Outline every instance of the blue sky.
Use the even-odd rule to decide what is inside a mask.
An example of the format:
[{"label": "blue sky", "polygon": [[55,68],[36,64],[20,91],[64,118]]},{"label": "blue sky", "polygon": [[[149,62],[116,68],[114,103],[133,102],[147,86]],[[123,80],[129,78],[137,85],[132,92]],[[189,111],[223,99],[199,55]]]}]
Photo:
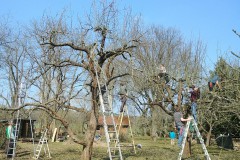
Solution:
[{"label": "blue sky", "polygon": [[[206,62],[208,67],[212,69],[218,57],[222,55],[226,57],[226,53],[230,55],[229,51],[236,51],[236,53],[240,53],[240,39],[231,31],[234,29],[240,32],[240,0],[171,0],[118,0],[119,6],[120,8],[124,7],[132,7],[133,14],[140,14],[146,24],[151,24],[160,25],[164,27],[173,27],[179,30],[186,39],[193,39],[191,40],[201,39],[207,46],[207,51]],[[91,5],[91,1],[85,0],[42,0],[38,1],[30,0],[2,0],[0,7],[0,17],[9,16],[10,23],[27,24],[32,20],[40,18],[45,12],[51,14],[56,15],[56,13],[60,12],[65,8],[70,10],[75,15],[84,13],[84,11],[88,11],[89,6]]]}]

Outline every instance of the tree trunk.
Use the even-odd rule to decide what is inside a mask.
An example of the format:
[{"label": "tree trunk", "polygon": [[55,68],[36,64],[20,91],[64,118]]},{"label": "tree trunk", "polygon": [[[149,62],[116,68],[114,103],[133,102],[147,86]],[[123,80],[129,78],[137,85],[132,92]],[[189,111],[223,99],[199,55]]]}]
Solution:
[{"label": "tree trunk", "polygon": [[151,133],[151,136],[153,141],[155,142],[157,139],[157,115],[158,117],[156,110],[154,106],[152,108],[151,106],[152,116]]},{"label": "tree trunk", "polygon": [[190,157],[191,155],[191,135],[192,134],[188,133],[185,145],[183,154],[183,158],[185,159]]},{"label": "tree trunk", "polygon": [[212,127],[211,125],[207,134],[207,135],[206,139],[207,137],[206,142],[206,146],[210,146],[210,141],[212,129]]},{"label": "tree trunk", "polygon": [[182,103],[182,80],[180,80],[179,85],[178,98],[178,100],[177,105],[178,103],[178,107],[179,109]]},{"label": "tree trunk", "polygon": [[93,87],[91,88],[92,94],[92,108],[91,110],[89,124],[85,135],[86,145],[83,145],[83,149],[80,160],[91,160],[92,151],[94,138],[96,131],[97,125],[97,121],[99,110],[98,104],[97,91],[97,87]]},{"label": "tree trunk", "polygon": [[143,136],[147,136],[147,126],[146,126],[144,127],[143,128]]},{"label": "tree trunk", "polygon": [[148,122],[147,115],[145,111],[142,112],[141,121],[141,125],[140,129],[141,127],[141,132],[143,136],[147,136],[148,126],[149,123]]},{"label": "tree trunk", "polygon": [[94,112],[95,111],[92,111],[90,117],[90,119],[88,129],[85,135],[86,135],[85,137],[86,141],[86,145],[82,147],[84,148],[83,149],[82,154],[80,159],[83,160],[91,160],[92,151],[94,138],[96,130],[97,122],[96,116]]}]

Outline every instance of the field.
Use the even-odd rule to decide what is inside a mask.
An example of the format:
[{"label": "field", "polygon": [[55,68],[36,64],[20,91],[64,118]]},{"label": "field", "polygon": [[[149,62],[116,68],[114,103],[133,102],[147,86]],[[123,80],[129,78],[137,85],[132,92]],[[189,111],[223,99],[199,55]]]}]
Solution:
[{"label": "field", "polygon": [[[174,146],[170,145],[170,139],[166,138],[159,138],[155,143],[148,137],[135,137],[135,144],[141,144],[142,148],[137,150],[137,154],[132,153],[131,149],[127,148],[127,149],[122,148],[123,155],[125,160],[176,160],[180,150],[175,144]],[[49,146],[52,160],[80,160],[79,156],[82,148],[78,145],[68,142],[57,142],[51,143],[50,141]],[[210,154],[212,160],[240,160],[240,151],[228,150],[223,149],[219,148],[215,145],[208,147],[208,151]],[[17,149],[17,155],[16,160],[23,160],[32,159],[33,153],[33,143],[26,143],[18,142]],[[106,144],[103,140],[96,143],[94,143],[94,147],[92,159],[95,160],[107,160],[108,155],[106,151]],[[192,145],[192,156],[188,160],[199,160],[204,159],[202,149],[200,144],[194,143]],[[3,149],[0,152],[0,159],[5,159],[6,156]],[[40,159],[49,159],[44,155],[42,150],[42,153]]]}]

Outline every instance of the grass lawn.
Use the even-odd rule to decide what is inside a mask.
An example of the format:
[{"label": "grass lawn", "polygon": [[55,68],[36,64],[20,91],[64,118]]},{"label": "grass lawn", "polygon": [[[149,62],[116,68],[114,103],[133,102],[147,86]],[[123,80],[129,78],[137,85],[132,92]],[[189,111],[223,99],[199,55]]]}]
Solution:
[{"label": "grass lawn", "polygon": [[[137,149],[137,154],[132,153],[131,148],[122,148],[122,153],[125,160],[176,160],[178,156],[180,150],[175,144],[174,146],[170,145],[170,139],[166,138],[159,138],[155,143],[148,137],[135,137],[135,144],[141,144],[143,149]],[[82,147],[73,143],[65,142],[57,142],[51,143],[50,141],[49,145],[51,156],[53,160],[80,160],[79,156],[81,153]],[[240,151],[227,150],[221,149],[216,146],[211,146],[207,148],[209,153],[212,160],[240,160]],[[24,143],[18,142],[17,151],[17,155],[16,160],[23,160],[32,159],[33,153],[33,147],[32,143]],[[106,144],[103,140],[93,144],[94,146],[92,158],[94,160],[107,160],[108,158]],[[200,160],[204,159],[204,155],[200,144],[192,143],[192,156],[188,160]],[[0,150],[0,159],[5,159],[6,155],[5,156],[4,150]],[[44,153],[43,149],[40,159],[49,159],[42,153]]]}]

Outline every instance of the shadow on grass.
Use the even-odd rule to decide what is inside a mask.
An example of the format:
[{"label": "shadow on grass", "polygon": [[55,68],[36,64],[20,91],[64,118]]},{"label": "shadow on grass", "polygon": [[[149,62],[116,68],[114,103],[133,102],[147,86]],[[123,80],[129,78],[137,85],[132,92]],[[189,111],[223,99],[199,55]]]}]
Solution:
[{"label": "shadow on grass", "polygon": [[31,152],[29,151],[24,151],[20,152],[17,152],[16,158],[17,157],[23,157],[31,154]]}]

